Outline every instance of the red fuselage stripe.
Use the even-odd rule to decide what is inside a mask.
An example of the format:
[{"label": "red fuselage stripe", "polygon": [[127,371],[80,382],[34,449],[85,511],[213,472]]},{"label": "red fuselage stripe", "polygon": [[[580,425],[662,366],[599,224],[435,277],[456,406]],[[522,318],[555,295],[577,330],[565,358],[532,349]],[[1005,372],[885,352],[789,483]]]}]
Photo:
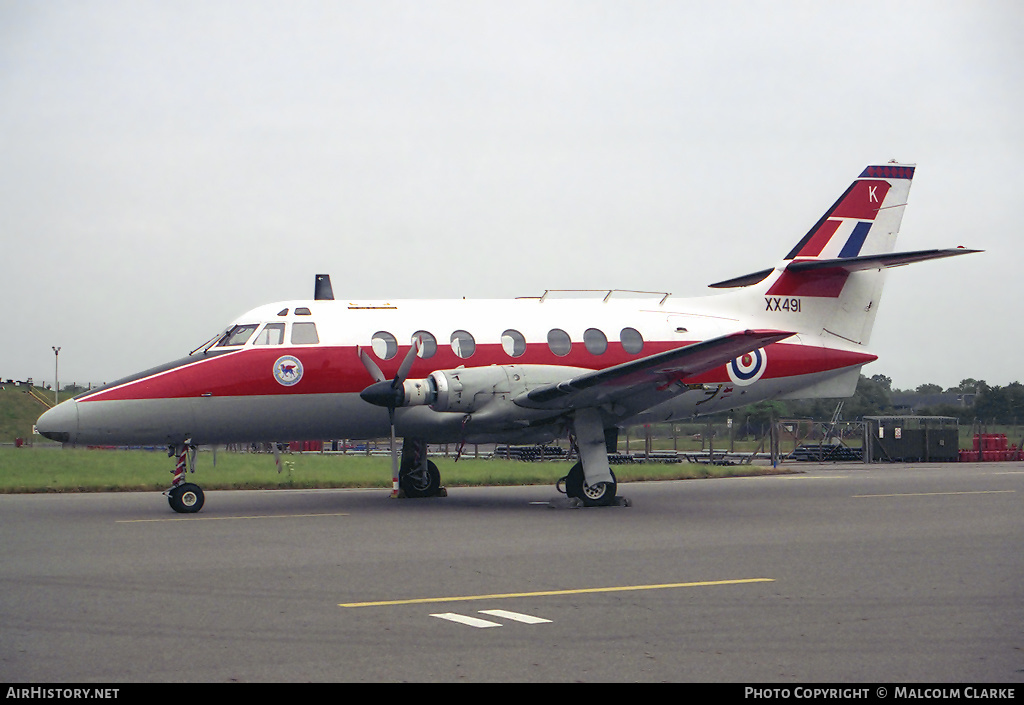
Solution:
[{"label": "red fuselage stripe", "polygon": [[[81,399],[82,403],[97,401],[203,397],[241,397],[286,394],[348,394],[360,392],[374,381],[361,363],[355,346],[328,347],[273,346],[249,348],[234,354],[205,359],[89,395]],[[416,360],[409,374],[410,378],[421,378],[433,371],[453,369],[460,366],[517,365],[554,365],[590,369],[600,369],[680,347],[679,342],[646,342],[641,354],[628,354],[615,342],[601,355],[591,355],[581,343],[575,343],[567,356],[555,356],[545,344],[529,345],[525,353],[516,359],[508,356],[500,344],[479,344],[472,358],[460,359],[448,348],[439,347],[435,355],[427,360]],[[762,379],[780,378],[837,370],[867,363],[875,359],[875,355],[777,342],[766,349],[766,367]],[[289,386],[279,382],[274,373],[276,362],[284,355],[294,356],[301,364],[301,379]],[[691,383],[717,384],[731,382],[723,364],[708,372],[686,379]],[[375,360],[388,379],[395,375],[406,352],[406,347],[390,360]]]}]

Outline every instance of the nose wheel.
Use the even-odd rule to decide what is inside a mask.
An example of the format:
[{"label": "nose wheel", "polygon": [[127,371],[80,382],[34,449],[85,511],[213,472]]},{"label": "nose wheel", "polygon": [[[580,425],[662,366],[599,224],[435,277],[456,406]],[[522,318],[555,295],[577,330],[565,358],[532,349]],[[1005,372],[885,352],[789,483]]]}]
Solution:
[{"label": "nose wheel", "polygon": [[195,513],[201,510],[205,500],[203,491],[198,485],[191,483],[183,483],[170,489],[167,493],[168,499],[170,506],[175,512],[182,513]]}]

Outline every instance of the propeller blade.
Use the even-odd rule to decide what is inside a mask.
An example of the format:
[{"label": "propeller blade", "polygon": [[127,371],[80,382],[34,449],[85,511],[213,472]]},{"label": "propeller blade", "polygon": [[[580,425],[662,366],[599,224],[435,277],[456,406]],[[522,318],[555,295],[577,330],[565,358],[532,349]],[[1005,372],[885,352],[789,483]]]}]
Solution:
[{"label": "propeller blade", "polygon": [[368,355],[362,347],[358,347],[357,349],[359,357],[367,371],[376,382],[381,382],[387,379],[376,364]]},{"label": "propeller blade", "polygon": [[392,496],[397,498],[399,491],[399,462],[396,439],[394,420],[394,409],[392,406],[389,410],[391,422],[390,446],[392,462],[392,477],[393,483]]},{"label": "propeller blade", "polygon": [[408,374],[419,352],[422,345],[422,340],[418,337],[413,339],[412,346],[400,366],[395,379],[395,386],[402,384],[408,376]]}]

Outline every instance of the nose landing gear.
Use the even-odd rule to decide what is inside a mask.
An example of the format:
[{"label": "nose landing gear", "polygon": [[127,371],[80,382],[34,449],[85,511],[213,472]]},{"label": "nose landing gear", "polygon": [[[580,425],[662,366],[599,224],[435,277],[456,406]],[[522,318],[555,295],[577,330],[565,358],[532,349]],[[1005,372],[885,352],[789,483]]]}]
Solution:
[{"label": "nose landing gear", "polygon": [[171,508],[177,513],[195,513],[201,510],[205,500],[203,491],[197,484],[185,482],[187,464],[188,472],[194,473],[196,448],[187,441],[180,446],[168,446],[168,456],[172,457],[177,453],[177,460],[171,487],[166,493]]}]

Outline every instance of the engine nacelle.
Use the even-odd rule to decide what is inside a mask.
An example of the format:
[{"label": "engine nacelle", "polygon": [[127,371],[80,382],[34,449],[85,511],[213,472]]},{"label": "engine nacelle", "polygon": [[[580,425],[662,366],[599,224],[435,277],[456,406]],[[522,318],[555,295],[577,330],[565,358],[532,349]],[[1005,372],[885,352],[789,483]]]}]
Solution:
[{"label": "engine nacelle", "polygon": [[507,401],[511,399],[513,380],[505,366],[492,366],[436,371],[429,376],[435,391],[434,398],[428,405],[435,411],[471,414],[496,401]]},{"label": "engine nacelle", "polygon": [[587,370],[543,365],[495,365],[486,367],[459,368],[434,372],[424,379],[407,380],[403,383],[401,403],[397,406],[427,405],[435,411],[474,414],[494,405],[511,404],[513,399],[535,387],[560,382]]}]

